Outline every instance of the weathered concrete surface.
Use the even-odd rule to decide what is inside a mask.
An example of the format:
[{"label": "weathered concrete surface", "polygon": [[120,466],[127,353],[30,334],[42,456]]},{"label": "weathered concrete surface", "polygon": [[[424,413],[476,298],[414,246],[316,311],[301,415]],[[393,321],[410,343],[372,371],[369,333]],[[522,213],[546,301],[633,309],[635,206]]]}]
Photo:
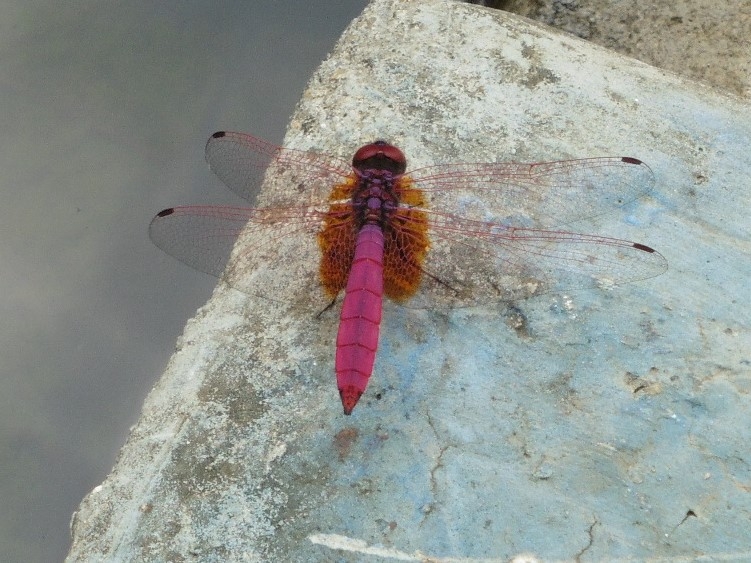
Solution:
[{"label": "weathered concrete surface", "polygon": [[733,0],[618,0],[589,0],[582,2],[575,0],[506,0],[495,3],[502,5],[502,9],[533,19],[600,45],[688,78],[701,81],[737,95],[751,97],[751,13],[748,2]]},{"label": "weathered concrete surface", "polygon": [[[376,1],[352,25],[313,79],[291,122],[286,144],[348,156],[362,143],[383,137],[402,147],[414,167],[444,161],[539,160],[613,154],[637,156],[650,164],[658,178],[654,195],[618,212],[574,225],[577,230],[636,240],[661,250],[671,265],[661,277],[611,290],[591,290],[516,302],[517,312],[500,307],[439,312],[387,306],[378,358],[369,389],[351,418],[342,416],[332,371],[337,312],[319,317],[221,287],[188,326],[167,372],[151,394],[111,476],[85,499],[73,520],[74,543],[68,560],[243,561],[504,560],[524,552],[543,559],[586,560],[716,557],[751,558],[751,429],[751,348],[749,208],[751,114],[747,105],[640,63],[491,10],[440,1],[408,2]],[[270,265],[291,281],[280,297],[293,299],[315,274],[315,247],[310,244]],[[269,191],[295,188],[270,184]]]}]

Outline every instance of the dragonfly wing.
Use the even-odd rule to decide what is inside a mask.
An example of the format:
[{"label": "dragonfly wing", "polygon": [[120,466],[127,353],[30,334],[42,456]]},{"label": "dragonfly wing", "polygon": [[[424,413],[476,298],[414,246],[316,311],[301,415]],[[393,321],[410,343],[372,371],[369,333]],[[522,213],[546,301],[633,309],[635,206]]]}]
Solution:
[{"label": "dragonfly wing", "polygon": [[306,256],[318,256],[316,234],[321,226],[323,214],[318,208],[246,208],[203,206],[167,208],[154,218],[149,227],[149,236],[156,246],[193,268],[218,277],[235,289],[272,300],[278,300],[290,294],[289,287],[295,283],[304,284],[303,294],[317,298],[317,306],[327,303],[317,279],[318,260],[294,261],[303,263],[304,272],[294,272],[294,280],[281,279],[277,265],[283,265],[287,274],[291,276],[289,253],[301,253]]},{"label": "dragonfly wing", "polygon": [[345,180],[352,172],[351,166],[345,161],[333,156],[284,148],[246,134],[222,131],[213,134],[207,142],[205,152],[207,161],[212,171],[221,179],[223,183],[240,196],[255,205],[264,178],[267,173],[278,181],[285,181],[296,188],[292,191],[287,191],[270,194],[264,204],[270,206],[310,204],[326,200],[333,186]]},{"label": "dragonfly wing", "polygon": [[434,303],[441,308],[467,306],[522,299],[549,292],[559,292],[597,286],[605,288],[659,275],[667,269],[667,262],[661,254],[642,244],[612,238],[561,231],[527,229],[462,219],[449,215],[430,212],[431,245],[419,294],[410,306],[421,307]]},{"label": "dragonfly wing", "polygon": [[540,228],[560,226],[613,211],[649,192],[654,184],[654,176],[650,168],[638,159],[627,157],[605,157],[529,164],[519,163],[464,163],[433,166],[416,170],[409,174],[418,188],[425,192],[431,209],[449,209],[471,220],[500,223],[527,228]]}]

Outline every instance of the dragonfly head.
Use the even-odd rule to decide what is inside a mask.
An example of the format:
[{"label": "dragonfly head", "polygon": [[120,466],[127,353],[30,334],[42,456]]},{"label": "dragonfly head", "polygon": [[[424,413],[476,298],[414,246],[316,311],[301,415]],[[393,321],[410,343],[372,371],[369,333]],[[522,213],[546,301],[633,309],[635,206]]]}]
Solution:
[{"label": "dragonfly head", "polygon": [[406,169],[406,158],[402,151],[396,147],[382,140],[378,140],[358,149],[353,158],[352,163],[353,168],[361,172],[367,170],[385,170],[390,172],[394,175],[400,175],[404,173]]}]

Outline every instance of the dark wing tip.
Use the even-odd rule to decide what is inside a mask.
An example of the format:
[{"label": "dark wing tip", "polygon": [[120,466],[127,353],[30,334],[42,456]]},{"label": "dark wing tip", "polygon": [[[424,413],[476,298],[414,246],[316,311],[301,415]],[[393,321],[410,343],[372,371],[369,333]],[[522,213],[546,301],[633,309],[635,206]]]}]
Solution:
[{"label": "dark wing tip", "polygon": [[174,213],[175,212],[175,208],[168,208],[159,212],[156,216],[157,217],[165,217],[170,215]]},{"label": "dark wing tip", "polygon": [[633,248],[650,253],[655,253],[656,251],[652,248],[648,246],[638,243],[633,243]]},{"label": "dark wing tip", "polygon": [[226,131],[217,131],[211,135],[211,138],[216,139],[221,138],[226,136]]},{"label": "dark wing tip", "polygon": [[639,159],[632,157],[622,157],[621,159],[624,163],[637,165],[644,164],[642,163],[644,162]]}]

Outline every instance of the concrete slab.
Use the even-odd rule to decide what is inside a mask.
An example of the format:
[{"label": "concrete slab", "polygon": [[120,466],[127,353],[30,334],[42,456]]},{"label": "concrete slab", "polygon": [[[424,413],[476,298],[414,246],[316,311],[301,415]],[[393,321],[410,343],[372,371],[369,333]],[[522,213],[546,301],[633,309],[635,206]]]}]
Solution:
[{"label": "concrete slab", "polygon": [[485,3],[530,18],[655,66],[695,80],[701,81],[736,95],[751,97],[751,52],[748,39],[751,35],[751,12],[747,4],[733,0],[677,0],[667,3],[662,0],[588,0],[584,2],[568,0],[502,0],[494,2]]},{"label": "concrete slab", "polygon": [[[448,161],[534,161],[609,155],[635,156],[650,164],[656,178],[653,194],[622,209],[565,227],[638,241],[660,250],[671,266],[663,276],[625,286],[546,295],[505,305],[438,311],[386,306],[375,376],[352,417],[343,417],[332,374],[337,312],[318,317],[286,304],[314,285],[317,255],[313,240],[293,252],[284,247],[270,265],[287,284],[276,303],[222,287],[187,327],[170,366],[150,395],[110,477],[84,500],[72,523],[74,541],[68,560],[332,561],[496,561],[523,555],[544,560],[600,560],[709,557],[741,560],[751,556],[751,399],[749,208],[751,116],[748,105],[678,77],[500,12],[447,1],[375,0],[347,30],[329,59],[320,66],[290,123],[286,145],[349,157],[358,146],[381,137],[403,148],[412,168]],[[268,183],[266,197],[295,187]]]}]

